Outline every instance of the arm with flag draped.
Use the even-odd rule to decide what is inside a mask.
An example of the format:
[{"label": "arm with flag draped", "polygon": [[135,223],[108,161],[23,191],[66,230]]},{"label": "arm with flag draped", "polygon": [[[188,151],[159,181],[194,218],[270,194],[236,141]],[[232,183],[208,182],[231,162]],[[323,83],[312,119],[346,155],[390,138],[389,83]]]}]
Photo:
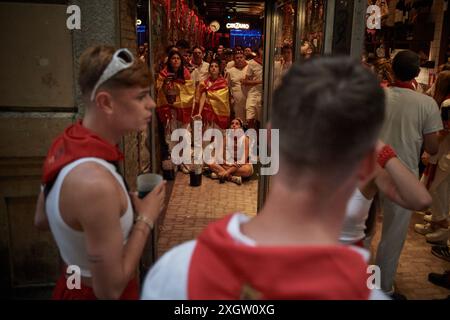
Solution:
[{"label": "arm with flag draped", "polygon": [[220,77],[214,81],[210,79],[206,80],[201,87],[202,95],[200,102],[200,112],[203,119],[206,123],[215,123],[222,129],[227,129],[230,118],[230,114],[229,91],[227,81],[222,77]]},{"label": "arm with flag draped", "polygon": [[175,110],[177,120],[185,124],[190,122],[195,91],[195,86],[193,81],[190,77],[189,71],[185,68],[184,75],[185,80],[181,79],[171,79],[166,68],[158,75],[156,88],[157,90],[157,103],[156,110],[160,121],[164,123],[172,119],[172,114],[171,110]]}]

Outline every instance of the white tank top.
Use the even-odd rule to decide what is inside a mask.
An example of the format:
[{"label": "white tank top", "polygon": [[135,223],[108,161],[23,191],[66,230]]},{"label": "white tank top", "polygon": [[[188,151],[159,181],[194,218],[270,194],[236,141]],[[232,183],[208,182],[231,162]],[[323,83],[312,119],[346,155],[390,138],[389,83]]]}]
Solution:
[{"label": "white tank top", "polygon": [[357,188],[349,200],[347,207],[343,225],[340,237],[340,241],[346,244],[353,244],[361,240],[365,237],[365,230],[366,226],[365,224],[368,217],[369,210],[373,199],[369,199],[365,198],[358,188]]},{"label": "white tank top", "polygon": [[[226,143],[225,156],[224,160],[228,161],[229,163],[233,163],[236,161],[241,164],[248,163],[248,159],[245,159],[245,142],[247,137],[244,133],[242,136],[238,137],[236,143],[234,143],[234,139],[228,139],[228,137],[227,136]],[[243,153],[239,155],[238,151],[237,153],[238,148],[244,148],[240,151]],[[227,147],[231,145],[235,146],[232,150],[228,150],[230,149]]]},{"label": "white tank top", "polygon": [[127,208],[124,215],[120,218],[120,222],[125,244],[133,224],[133,211],[130,199],[125,185],[122,176],[118,174],[114,165],[98,158],[81,158],[65,166],[60,172],[52,188],[46,199],[46,211],[51,231],[57,244],[59,251],[64,262],[68,265],[77,265],[81,270],[82,277],[92,277],[91,273],[89,269],[89,264],[86,247],[86,242],[84,232],[76,230],[66,224],[61,215],[59,208],[60,190],[65,178],[70,171],[81,163],[90,162],[95,162],[107,168],[116,179],[122,187],[127,197]]}]

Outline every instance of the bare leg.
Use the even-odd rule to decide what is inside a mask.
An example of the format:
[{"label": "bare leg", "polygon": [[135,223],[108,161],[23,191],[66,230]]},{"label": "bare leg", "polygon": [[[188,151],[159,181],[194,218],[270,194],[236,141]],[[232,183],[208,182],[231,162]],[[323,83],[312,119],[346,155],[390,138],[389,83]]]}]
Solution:
[{"label": "bare leg", "polygon": [[214,173],[218,174],[222,172],[223,172],[227,171],[220,165],[214,163],[209,165],[208,165],[209,167]]},{"label": "bare leg", "polygon": [[239,176],[245,178],[250,177],[253,173],[253,169],[251,164],[245,164],[238,168],[238,170],[232,174],[235,176]]}]

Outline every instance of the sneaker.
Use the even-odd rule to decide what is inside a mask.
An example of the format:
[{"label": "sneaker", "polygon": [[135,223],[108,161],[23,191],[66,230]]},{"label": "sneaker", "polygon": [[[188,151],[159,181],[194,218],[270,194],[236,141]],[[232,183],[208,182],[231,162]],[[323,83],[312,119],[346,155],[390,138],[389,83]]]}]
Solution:
[{"label": "sneaker", "polygon": [[431,253],[435,256],[442,259],[450,262],[450,250],[448,246],[446,245],[444,246],[433,246],[431,250]]},{"label": "sneaker", "polygon": [[429,273],[428,276],[428,281],[438,286],[443,287],[447,289],[450,289],[450,271],[445,271],[444,274],[433,273]]},{"label": "sneaker", "polygon": [[449,236],[449,229],[447,228],[437,228],[434,232],[430,233],[429,233],[425,235],[427,242],[435,244],[446,244],[446,242]]},{"label": "sneaker", "polygon": [[212,180],[213,179],[218,179],[219,178],[217,174],[214,172],[212,172],[210,176]]},{"label": "sneaker", "polygon": [[427,223],[423,224],[415,224],[414,228],[415,232],[416,232],[422,235],[426,235],[426,234],[434,232],[435,230],[434,226],[430,223]]},{"label": "sneaker", "polygon": [[232,182],[238,184],[236,185],[241,185],[242,183],[242,177],[238,176],[232,176],[231,179]]}]

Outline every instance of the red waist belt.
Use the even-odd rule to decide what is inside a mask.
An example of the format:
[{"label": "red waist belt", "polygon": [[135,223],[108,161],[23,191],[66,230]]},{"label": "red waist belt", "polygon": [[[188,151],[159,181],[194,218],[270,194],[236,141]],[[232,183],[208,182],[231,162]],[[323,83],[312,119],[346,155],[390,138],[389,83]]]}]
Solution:
[{"label": "red waist belt", "polygon": [[[97,300],[97,297],[95,296],[93,288],[82,284],[80,289],[69,289],[66,284],[67,280],[64,273],[59,278],[55,286],[52,296],[52,300]],[[128,284],[121,295],[120,300],[139,300],[139,286],[135,277]]]}]

